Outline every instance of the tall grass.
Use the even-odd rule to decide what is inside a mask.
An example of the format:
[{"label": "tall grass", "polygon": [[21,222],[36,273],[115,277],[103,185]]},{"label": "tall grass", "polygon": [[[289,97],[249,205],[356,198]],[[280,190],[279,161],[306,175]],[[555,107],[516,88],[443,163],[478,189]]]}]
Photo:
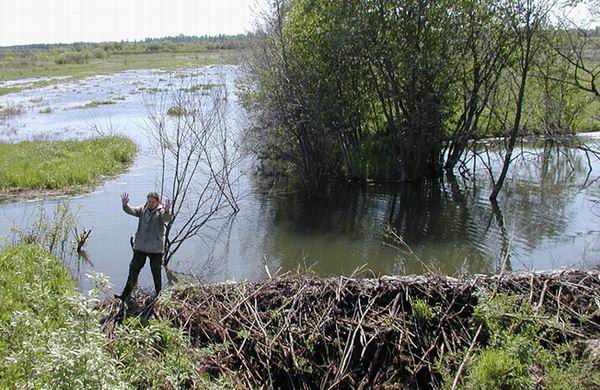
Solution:
[{"label": "tall grass", "polygon": [[182,330],[175,328],[167,322],[130,319],[116,329],[117,337],[110,342],[102,332],[100,325],[101,313],[98,309],[100,292],[108,290],[108,280],[99,274],[91,275],[94,288],[86,294],[79,293],[67,268],[55,257],[38,244],[19,243],[0,251],[0,290],[2,294],[0,301],[0,389],[148,389],[217,388],[212,381],[199,375],[193,357],[195,349],[191,347],[189,339]]},{"label": "tall grass", "polygon": [[96,184],[102,176],[108,176],[117,174],[133,161],[136,150],[136,145],[131,139],[121,136],[108,136],[88,140],[74,141],[30,141],[13,144],[0,144],[0,190],[67,189],[75,187]]},{"label": "tall grass", "polygon": [[0,389],[18,389],[80,389],[127,388],[117,368],[117,363],[104,348],[105,339],[99,328],[98,315],[92,307],[98,302],[98,296],[94,293],[83,295],[77,292],[68,270],[49,253],[37,245],[22,244],[6,248],[0,254],[0,290],[2,294],[0,301]]}]

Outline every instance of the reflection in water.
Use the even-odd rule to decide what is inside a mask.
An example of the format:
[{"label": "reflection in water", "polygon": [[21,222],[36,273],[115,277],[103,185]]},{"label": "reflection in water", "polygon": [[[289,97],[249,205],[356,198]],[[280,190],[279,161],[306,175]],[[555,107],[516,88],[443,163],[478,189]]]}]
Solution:
[{"label": "reflection in water", "polygon": [[[273,220],[274,225],[270,251],[280,262],[283,269],[294,269],[299,259],[317,263],[313,268],[321,273],[334,274],[351,272],[354,268],[366,263],[376,272],[386,273],[404,271],[409,273],[422,272],[425,263],[447,273],[453,273],[466,262],[471,271],[482,272],[484,252],[477,244],[480,240],[479,226],[472,220],[469,201],[456,181],[444,181],[440,179],[394,186],[346,186],[329,194],[327,199],[308,202],[298,198],[280,199],[274,202]],[[394,240],[386,234],[386,227],[393,229],[417,256],[409,256],[396,249]]]},{"label": "reflection in water", "polygon": [[[497,260],[494,265],[494,272],[499,273],[511,271],[510,254],[510,243],[508,235],[504,221],[503,215],[496,199],[491,199],[491,203],[492,213],[495,218],[498,230],[500,234],[501,246],[500,256]],[[490,222],[487,226],[486,231],[489,231],[491,224]]]},{"label": "reflection in water", "polygon": [[[477,172],[473,180],[451,177],[393,186],[363,186],[349,185],[329,191],[324,199],[309,202],[296,196],[271,200],[273,220],[272,234],[268,236],[265,245],[273,263],[285,269],[294,269],[300,259],[310,264],[315,263],[313,269],[322,274],[346,273],[365,263],[378,273],[421,273],[432,269],[449,274],[460,272],[497,272],[504,266],[506,270],[529,268],[551,268],[565,264],[575,264],[582,259],[572,254],[589,250],[588,240],[595,241],[597,233],[584,234],[574,241],[571,231],[578,231],[587,224],[585,208],[590,206],[589,172],[586,157],[581,151],[548,146],[541,149],[530,149],[513,165],[511,179],[499,203],[490,203],[487,199],[490,189],[485,172]],[[386,227],[394,230],[411,251],[401,251],[386,232]],[[554,262],[543,254],[555,252]],[[598,219],[590,222],[598,227]]]},{"label": "reflection in water", "polygon": [[[589,160],[594,169],[590,174],[586,155],[580,150],[562,148],[549,144],[524,147],[522,157],[515,160],[497,204],[490,204],[488,197],[491,189],[486,170],[474,164],[474,176],[438,179],[400,185],[345,185],[329,189],[320,200],[307,201],[294,194],[280,194],[264,180],[248,175],[237,183],[240,193],[248,193],[237,216],[206,225],[199,238],[185,244],[165,272],[166,281],[195,280],[260,279],[266,276],[265,265],[273,272],[280,268],[285,271],[312,265],[312,270],[322,275],[347,274],[365,264],[377,274],[420,273],[431,269],[450,274],[461,272],[496,272],[506,262],[506,269],[546,269],[597,262],[600,254],[600,193],[600,164],[594,157]],[[140,144],[141,152],[133,166],[124,174],[105,183],[94,192],[70,198],[71,206],[77,213],[78,224],[94,230],[85,246],[86,254],[72,264],[84,289],[89,287],[83,274],[91,269],[108,275],[117,287],[124,285],[131,256],[129,238],[136,228],[136,221],[121,212],[119,194],[128,191],[133,203],[142,203],[147,193],[156,188],[158,163],[148,149],[148,142],[139,124],[145,111],[140,89],[165,88],[169,78],[156,80],[159,73],[151,71],[133,71],[60,85],[57,89],[43,88],[0,97],[0,103],[10,100],[26,103],[41,96],[54,110],[54,114],[39,114],[39,106],[14,121],[16,133],[7,137],[1,134],[11,129],[0,123],[0,136],[9,140],[32,138],[58,133],[62,136],[91,136],[86,121],[91,115],[99,122],[109,119],[120,131],[132,137]],[[11,225],[26,226],[34,223],[40,205],[50,214],[59,201],[52,199],[44,202],[24,202],[0,204],[0,239],[11,237]],[[101,106],[92,110],[69,109],[83,101],[107,99],[118,95],[126,98],[111,105]],[[212,67],[199,70],[209,75],[225,73],[233,89],[234,67]],[[147,266],[139,276],[141,286],[152,286],[152,279]],[[500,154],[490,153],[492,169],[499,169],[502,161]],[[236,107],[236,97],[232,93],[231,104]],[[404,243],[399,249],[398,238]]]}]

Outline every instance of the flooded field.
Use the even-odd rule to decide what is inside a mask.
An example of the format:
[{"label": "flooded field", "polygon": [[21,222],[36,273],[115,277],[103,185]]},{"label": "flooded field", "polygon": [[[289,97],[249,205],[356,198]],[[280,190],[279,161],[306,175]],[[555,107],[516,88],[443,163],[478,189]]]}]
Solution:
[{"label": "flooded field", "polygon": [[[486,172],[480,164],[473,167],[476,173],[471,179],[444,179],[404,185],[349,185],[332,188],[319,200],[307,201],[296,195],[277,191],[277,186],[254,175],[250,168],[237,184],[239,192],[245,194],[240,204],[241,210],[234,218],[206,225],[200,237],[187,243],[169,266],[178,274],[194,274],[209,281],[259,279],[266,276],[265,264],[272,271],[309,267],[320,275],[347,274],[364,264],[378,274],[421,273],[433,270],[449,274],[494,272],[505,259],[510,268],[542,270],[573,266],[595,266],[600,258],[600,196],[600,163],[590,155],[591,173],[585,152],[540,145],[526,148],[523,158],[515,161],[497,209],[488,202],[490,187]],[[140,151],[133,166],[120,176],[108,180],[92,192],[67,199],[26,200],[0,204],[0,236],[6,240],[12,239],[11,227],[30,225],[42,207],[50,214],[58,203],[68,200],[78,217],[78,226],[93,228],[87,247],[90,261],[72,265],[81,274],[92,268],[109,276],[118,289],[124,284],[131,255],[129,237],[135,232],[136,220],[121,211],[119,194],[128,191],[133,204],[142,204],[147,193],[156,189],[160,163],[151,149],[146,130],[147,112],[144,105],[153,98],[168,97],[168,91],[185,83],[225,82],[230,90],[229,99],[232,127],[238,132],[246,123],[235,94],[236,67],[232,66],[211,66],[175,73],[147,70],[139,70],[83,79],[1,96],[0,106],[20,107],[12,116],[0,118],[0,139],[9,142],[34,139],[84,138],[113,133],[128,135],[138,143]],[[141,286],[151,286],[152,280],[147,266],[140,276]],[[84,277],[80,277],[82,288],[88,288]],[[497,156],[492,155],[492,165],[498,166]],[[253,164],[249,156],[245,164]]]}]

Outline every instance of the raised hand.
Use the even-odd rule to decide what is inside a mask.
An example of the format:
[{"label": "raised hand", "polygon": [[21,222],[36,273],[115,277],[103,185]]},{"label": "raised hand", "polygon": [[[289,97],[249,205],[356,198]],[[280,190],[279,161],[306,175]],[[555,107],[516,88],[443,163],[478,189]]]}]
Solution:
[{"label": "raised hand", "polygon": [[128,193],[124,193],[121,195],[121,199],[122,203],[124,206],[128,204],[129,202],[129,197]]},{"label": "raised hand", "polygon": [[163,205],[166,211],[170,212],[171,210],[172,201],[171,200],[167,198],[165,200]]}]

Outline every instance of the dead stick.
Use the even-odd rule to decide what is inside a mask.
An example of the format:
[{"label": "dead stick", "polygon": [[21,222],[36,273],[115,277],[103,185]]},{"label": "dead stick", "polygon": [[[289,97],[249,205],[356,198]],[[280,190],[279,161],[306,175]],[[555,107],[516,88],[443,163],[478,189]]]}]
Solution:
[{"label": "dead stick", "polygon": [[481,331],[483,326],[483,323],[479,325],[479,326],[474,337],[473,338],[465,356],[458,369],[458,371],[454,379],[451,390],[455,390],[457,388],[460,377],[461,372],[462,372],[470,354],[474,347]]}]

